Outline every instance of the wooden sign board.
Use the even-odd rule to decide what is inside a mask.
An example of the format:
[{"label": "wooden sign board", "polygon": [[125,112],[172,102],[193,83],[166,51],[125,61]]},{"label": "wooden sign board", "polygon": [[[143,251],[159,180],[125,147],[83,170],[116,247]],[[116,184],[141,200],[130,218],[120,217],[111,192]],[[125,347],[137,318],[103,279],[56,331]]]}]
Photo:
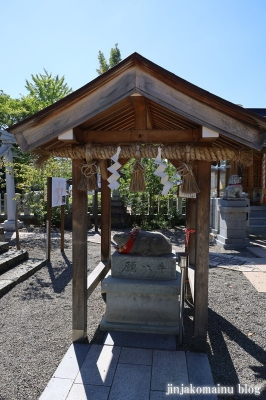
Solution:
[{"label": "wooden sign board", "polygon": [[66,178],[61,178],[47,177],[47,192],[46,196],[47,198],[47,206],[46,229],[47,234],[46,253],[46,257],[48,261],[50,261],[51,245],[51,221],[52,207],[61,206],[61,251],[65,250],[64,249],[64,206],[66,203]]},{"label": "wooden sign board", "polygon": [[57,178],[53,177],[52,180],[52,202],[51,206],[54,207],[64,205],[66,202],[66,178]]}]

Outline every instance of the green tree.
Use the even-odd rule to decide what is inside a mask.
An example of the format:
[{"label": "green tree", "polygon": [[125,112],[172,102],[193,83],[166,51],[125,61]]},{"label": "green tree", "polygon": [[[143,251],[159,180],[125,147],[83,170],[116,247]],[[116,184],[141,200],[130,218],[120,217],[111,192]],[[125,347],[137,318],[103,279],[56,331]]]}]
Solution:
[{"label": "green tree", "polygon": [[31,107],[32,100],[28,99],[24,101],[20,99],[14,99],[0,90],[0,127],[5,128],[14,124],[26,118],[29,114]]},{"label": "green tree", "polygon": [[[60,78],[58,75],[53,76],[44,69],[44,74],[31,75],[33,81],[26,80],[26,88],[29,92],[27,95],[17,99],[13,99],[2,91],[0,91],[0,126],[6,128],[30,116],[61,99],[73,91],[65,82],[64,76]],[[45,211],[43,199],[43,194],[47,176],[61,176],[67,178],[71,176],[71,161],[66,159],[52,158],[47,162],[43,168],[36,173],[36,168],[34,164],[35,158],[31,153],[22,154],[18,146],[15,145],[16,149],[14,156],[14,162],[12,166],[15,173],[16,188],[22,195],[26,195],[25,200],[29,209],[42,218]],[[5,179],[2,178],[1,186],[5,187]],[[35,199],[42,193],[42,199]],[[38,196],[35,192],[38,191]]]},{"label": "green tree", "polygon": [[38,107],[40,104],[42,108],[46,107],[56,102],[72,92],[72,89],[68,87],[67,83],[65,81],[65,77],[63,76],[60,78],[57,74],[55,77],[45,69],[44,70],[44,74],[37,74],[35,75],[31,74],[32,82],[26,80],[26,88],[29,92],[28,96],[25,97],[29,99],[35,100],[35,103]]},{"label": "green tree", "polygon": [[109,70],[109,65],[108,65],[104,55],[101,51],[99,51],[98,56],[99,63],[100,65],[99,69],[96,69],[97,73],[100,75],[104,73]]},{"label": "green tree", "polygon": [[73,91],[68,86],[63,75],[60,79],[59,75],[53,76],[44,69],[44,74],[31,75],[33,81],[26,80],[26,84],[25,86],[29,93],[25,96],[20,96],[22,97],[14,99],[0,89],[0,127],[6,128],[30,116],[61,99]]},{"label": "green tree", "polygon": [[[166,197],[160,194],[163,188],[159,177],[153,174],[158,166],[154,163],[154,159],[144,158],[140,160],[145,167],[145,176],[146,188],[145,192],[141,192],[133,193],[129,192],[130,181],[132,174],[132,169],[131,165],[134,160],[130,160],[120,171],[121,176],[119,180],[120,184],[119,191],[121,196],[125,202],[125,204],[131,208],[131,215],[138,216],[136,215],[141,215],[141,227],[147,230],[152,229],[156,229],[170,226],[171,221],[166,220],[164,214],[167,213],[168,206],[168,202],[176,196],[176,187],[172,188]],[[172,164],[165,160],[167,167],[165,171],[168,175],[171,181],[176,172],[176,168]],[[160,204],[160,213],[158,209],[158,204]],[[155,209],[155,204],[157,205],[157,209]],[[171,218],[176,217],[173,214]],[[167,219],[170,219],[169,214]]]},{"label": "green tree", "polygon": [[100,50],[98,54],[99,65],[99,69],[96,69],[97,73],[100,75],[104,73],[116,65],[122,60],[120,51],[118,47],[118,44],[116,43],[114,48],[111,48],[110,52],[109,63],[109,65],[104,55]]}]

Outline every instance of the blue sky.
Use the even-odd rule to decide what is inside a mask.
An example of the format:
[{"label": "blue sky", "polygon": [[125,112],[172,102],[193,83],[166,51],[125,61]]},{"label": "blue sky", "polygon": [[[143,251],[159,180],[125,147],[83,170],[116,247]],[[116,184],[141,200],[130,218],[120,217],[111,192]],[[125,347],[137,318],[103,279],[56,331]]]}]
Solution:
[{"label": "blue sky", "polygon": [[75,90],[89,82],[97,76],[98,61],[97,56],[100,49],[108,59],[110,50],[117,42],[123,59],[136,52],[184,79],[220,97],[245,107],[266,107],[266,81],[265,77],[266,57],[266,0],[102,0],[11,0],[1,2],[1,42],[0,87],[3,91],[13,97],[19,97],[26,94],[25,80],[31,78],[31,74],[42,73],[44,68],[54,75],[64,76],[69,86]]}]

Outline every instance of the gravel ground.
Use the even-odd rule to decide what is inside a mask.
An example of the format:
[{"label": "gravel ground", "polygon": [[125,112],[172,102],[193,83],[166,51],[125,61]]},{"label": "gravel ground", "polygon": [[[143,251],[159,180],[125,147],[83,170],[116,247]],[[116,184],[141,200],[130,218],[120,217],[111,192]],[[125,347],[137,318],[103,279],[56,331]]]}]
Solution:
[{"label": "gravel ground", "polygon": [[[0,400],[23,400],[38,399],[71,343],[72,307],[71,263],[72,253],[70,232],[65,232],[65,253],[61,255],[59,235],[52,239],[51,263],[44,267],[34,275],[14,288],[0,299],[0,354],[1,358],[0,369]],[[257,292],[241,272],[222,268],[210,268],[209,289],[209,321],[208,354],[215,383],[224,386],[233,386],[236,392],[238,382],[242,385],[246,384],[253,388],[261,386],[260,395],[220,396],[219,399],[266,399],[266,353],[265,336],[266,294]],[[102,343],[105,336],[98,327],[105,309],[99,284],[88,302],[88,341],[95,343]],[[22,248],[28,250],[31,257],[45,258],[45,233],[37,228],[30,230],[31,236],[21,237]],[[187,302],[185,310],[185,350],[192,350],[193,305]],[[89,272],[100,262],[100,244],[90,242],[88,248]],[[180,250],[184,252],[184,233],[180,230],[163,231]],[[249,258],[254,256],[247,251],[226,251],[216,245],[210,244],[210,252],[218,254],[229,254]]]}]

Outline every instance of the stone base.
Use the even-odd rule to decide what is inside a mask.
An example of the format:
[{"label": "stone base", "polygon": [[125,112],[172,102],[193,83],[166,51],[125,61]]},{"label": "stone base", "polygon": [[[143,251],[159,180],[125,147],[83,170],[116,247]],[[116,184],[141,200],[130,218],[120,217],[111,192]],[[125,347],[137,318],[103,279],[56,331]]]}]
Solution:
[{"label": "stone base", "polygon": [[112,329],[119,330],[126,330],[138,332],[144,332],[163,333],[171,331],[178,332],[179,325],[180,283],[180,273],[176,271],[176,279],[166,281],[138,279],[121,279],[112,277],[109,272],[107,277],[102,281],[102,292],[106,292],[106,313],[99,327],[104,330]]},{"label": "stone base", "polygon": [[[15,231],[15,220],[5,220],[3,224],[0,225],[4,228],[4,231],[10,232]],[[20,230],[23,226],[23,222],[22,222],[18,220],[18,227]]]},{"label": "stone base", "polygon": [[246,207],[248,206],[248,202],[246,198],[225,198],[227,197],[220,199],[220,206],[223,207]]},{"label": "stone base", "polygon": [[226,238],[220,235],[217,235],[216,242],[216,244],[223,248],[228,250],[245,248],[250,245],[250,241],[246,237],[244,238]]},{"label": "stone base", "polygon": [[100,324],[100,329],[103,331],[115,331],[145,333],[161,334],[174,335],[178,335],[179,333],[179,325],[173,326],[160,326],[156,325],[138,324],[132,324],[118,323],[110,322],[106,321],[105,316],[104,315]]},{"label": "stone base", "polygon": [[250,209],[248,205],[248,200],[244,198],[228,198],[226,199],[221,199],[219,208],[220,214],[220,230],[216,240],[217,244],[225,249],[238,249],[247,247],[249,244],[249,239],[248,241],[247,236],[248,218]]},{"label": "stone base", "polygon": [[176,279],[176,256],[174,252],[166,255],[160,256],[143,256],[132,254],[122,254],[116,251],[112,254],[111,263],[111,273],[112,277],[117,278],[144,279],[150,279],[171,280]]}]

